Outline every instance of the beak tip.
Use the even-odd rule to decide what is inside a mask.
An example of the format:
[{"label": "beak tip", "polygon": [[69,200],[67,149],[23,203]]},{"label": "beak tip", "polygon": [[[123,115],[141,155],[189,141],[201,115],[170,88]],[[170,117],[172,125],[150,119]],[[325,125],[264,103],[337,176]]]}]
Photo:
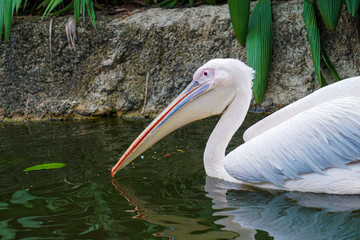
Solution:
[{"label": "beak tip", "polygon": [[113,167],[110,172],[110,173],[113,178],[116,173]]}]

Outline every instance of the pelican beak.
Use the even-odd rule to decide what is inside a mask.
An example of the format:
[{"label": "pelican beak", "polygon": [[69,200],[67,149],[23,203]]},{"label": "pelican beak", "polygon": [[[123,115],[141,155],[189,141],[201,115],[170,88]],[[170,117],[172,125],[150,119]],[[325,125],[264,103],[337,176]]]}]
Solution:
[{"label": "pelican beak", "polygon": [[223,89],[217,92],[212,82],[208,82],[200,84],[196,81],[192,81],[179,96],[154,119],[149,125],[134,141],[111,170],[111,175],[114,176],[119,170],[123,168],[141,154],[160,140],[175,130],[191,122],[208,117],[209,116],[221,113],[232,100],[235,95],[235,91],[233,88]]}]

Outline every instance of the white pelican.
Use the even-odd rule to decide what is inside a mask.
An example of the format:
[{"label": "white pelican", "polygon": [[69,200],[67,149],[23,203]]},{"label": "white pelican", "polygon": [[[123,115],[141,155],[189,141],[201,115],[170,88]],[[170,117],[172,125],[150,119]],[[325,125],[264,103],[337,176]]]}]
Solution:
[{"label": "white pelican", "polygon": [[230,182],[250,185],[258,187],[291,191],[316,192],[339,194],[360,194],[360,76],[340,81],[320,89],[298,101],[287,106],[250,127],[244,134],[245,143],[240,146],[225,156],[225,150],[233,135],[241,125],[247,113],[252,95],[251,87],[254,71],[241,61],[233,59],[215,59],[208,62],[196,71],[190,84],[139,136],[126,151],[111,171],[112,176],[142,153],[161,139],[176,129],[188,123],[214,115],[223,113],[207,143],[204,154],[204,164],[207,175]]}]

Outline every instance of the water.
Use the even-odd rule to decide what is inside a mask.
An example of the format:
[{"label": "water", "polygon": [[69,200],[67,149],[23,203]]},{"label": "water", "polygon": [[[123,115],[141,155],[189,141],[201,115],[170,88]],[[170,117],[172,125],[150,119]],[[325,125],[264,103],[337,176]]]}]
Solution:
[{"label": "water", "polygon": [[[28,123],[0,123],[0,239],[257,239],[360,239],[360,196],[343,196],[315,194],[270,192],[239,189],[235,186],[206,176],[203,168],[202,155],[206,141],[217,120],[213,118],[192,124],[175,132],[143,154],[143,158],[139,158],[116,175],[115,179],[110,178],[110,169],[132,141],[151,120],[131,120],[110,118],[96,121]],[[68,164],[64,168],[29,172],[22,172],[25,168],[39,164],[57,162]],[[241,143],[242,130],[263,116],[251,114],[245,125],[236,135],[229,148],[231,150]]]}]

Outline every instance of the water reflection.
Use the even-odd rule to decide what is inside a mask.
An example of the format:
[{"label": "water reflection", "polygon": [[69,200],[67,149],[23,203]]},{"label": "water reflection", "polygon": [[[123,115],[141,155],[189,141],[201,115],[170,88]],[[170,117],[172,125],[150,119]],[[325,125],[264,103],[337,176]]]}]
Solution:
[{"label": "water reflection", "polygon": [[[206,196],[212,199],[213,205],[213,216],[217,217],[214,223],[223,227],[216,231],[211,231],[211,227],[204,224],[202,218],[189,218],[182,216],[159,213],[151,208],[149,203],[137,197],[135,191],[124,184],[112,180],[113,184],[122,197],[126,199],[131,207],[130,211],[135,213],[134,218],[165,227],[166,231],[156,232],[154,236],[172,239],[199,239],[200,235],[202,239],[319,239],[360,239],[360,212],[355,210],[360,209],[360,195],[337,195],[289,192],[269,192],[260,190],[248,189],[220,180],[207,177],[205,186]],[[265,236],[259,237],[260,231],[265,231]],[[202,233],[201,235],[195,233]]]},{"label": "water reflection", "polygon": [[360,224],[360,212],[355,210],[360,209],[360,196],[356,195],[337,195],[306,193],[292,192],[274,192],[243,190],[238,188],[232,184],[219,180],[207,177],[205,188],[207,192],[207,196],[211,198],[214,204],[213,207],[219,210],[214,214],[227,217],[216,222],[218,224],[224,225],[225,229],[238,232],[242,235],[248,234],[246,239],[255,239],[255,232],[250,231],[253,229],[259,229],[267,232],[276,239],[360,239],[360,234],[359,230]]},{"label": "water reflection", "polygon": [[158,213],[149,207],[150,203],[137,197],[135,191],[124,184],[116,181],[112,178],[112,182],[116,190],[119,191],[120,195],[126,199],[131,207],[128,211],[134,212],[133,218],[143,220],[153,224],[163,226],[166,230],[152,234],[157,237],[165,237],[169,239],[187,239],[191,240],[204,239],[210,240],[214,239],[234,239],[237,235],[237,233],[219,230],[217,231],[212,229],[212,226],[203,223],[207,220],[203,218],[188,217],[179,215]]}]

